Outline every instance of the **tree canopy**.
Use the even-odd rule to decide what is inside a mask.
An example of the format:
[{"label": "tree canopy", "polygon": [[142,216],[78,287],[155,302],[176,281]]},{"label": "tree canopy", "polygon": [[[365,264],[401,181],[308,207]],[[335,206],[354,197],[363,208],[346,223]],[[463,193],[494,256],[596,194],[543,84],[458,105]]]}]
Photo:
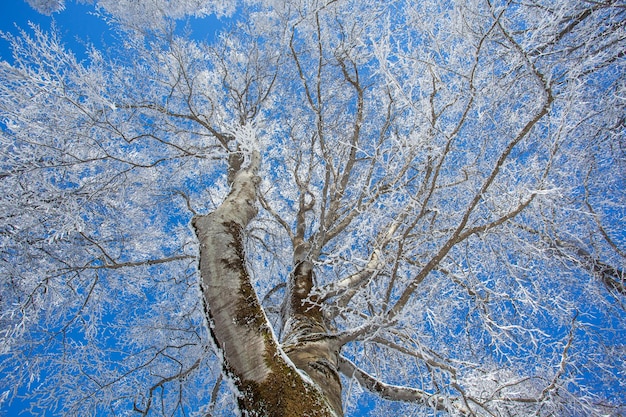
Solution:
[{"label": "tree canopy", "polygon": [[[4,37],[12,43],[15,62],[0,64],[0,408],[25,395],[32,409],[62,415],[237,416],[239,386],[229,373],[230,361],[216,337],[200,281],[200,242],[191,221],[223,208],[241,173],[254,171],[255,192],[246,201],[258,209],[242,232],[240,254],[252,285],[249,300],[257,299],[278,350],[307,379],[307,373],[287,351],[313,334],[324,334],[337,350],[343,413],[349,415],[601,416],[626,414],[626,234],[623,226],[626,215],[626,5],[618,0],[580,1],[249,0],[245,1],[99,0],[94,5],[109,22],[115,41],[104,49],[90,48],[82,61],[64,47],[58,35],[35,27]],[[199,39],[183,29],[187,16],[224,18],[224,29],[213,39]],[[42,13],[62,12],[62,0],[27,0]],[[294,318],[313,313],[322,324],[313,331]]]}]

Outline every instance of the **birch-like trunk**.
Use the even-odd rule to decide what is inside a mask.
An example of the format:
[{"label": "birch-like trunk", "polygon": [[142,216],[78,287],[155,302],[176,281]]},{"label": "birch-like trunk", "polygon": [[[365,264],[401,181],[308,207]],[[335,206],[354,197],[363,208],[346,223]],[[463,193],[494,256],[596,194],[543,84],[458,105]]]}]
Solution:
[{"label": "birch-like trunk", "polygon": [[[318,342],[312,344],[300,338],[292,337],[289,345],[288,359],[275,338],[250,280],[245,264],[245,255],[243,245],[243,234],[246,227],[256,214],[256,189],[259,179],[256,175],[260,161],[259,153],[254,153],[248,166],[244,168],[236,167],[232,180],[231,192],[222,204],[213,212],[205,216],[198,216],[193,219],[193,224],[200,243],[200,272],[205,305],[205,311],[213,340],[223,357],[225,374],[233,381],[239,392],[238,401],[243,416],[309,417],[318,416],[341,416],[341,387],[336,376],[337,360],[335,356],[329,360],[328,349],[314,348]],[[334,372],[332,387],[325,386],[315,369],[315,363],[322,363]],[[315,329],[311,334],[317,334],[321,330]]]}]

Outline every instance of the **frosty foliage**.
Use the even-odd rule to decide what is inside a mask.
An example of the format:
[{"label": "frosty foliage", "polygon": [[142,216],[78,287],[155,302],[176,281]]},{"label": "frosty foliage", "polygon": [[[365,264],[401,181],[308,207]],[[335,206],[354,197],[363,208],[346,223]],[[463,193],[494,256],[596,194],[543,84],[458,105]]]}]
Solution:
[{"label": "frosty foliage", "polygon": [[63,10],[65,6],[65,2],[62,0],[26,0],[29,5],[39,12],[46,15],[50,15],[53,13],[58,12]]},{"label": "frosty foliage", "polygon": [[168,19],[180,19],[191,16],[196,17],[202,17],[214,14],[220,17],[232,15],[234,13],[237,2],[232,0],[188,0],[184,1],[176,0],[145,0],[141,1],[129,0],[98,0],[94,3],[125,25],[143,30],[150,28],[160,27],[165,24]]},{"label": "frosty foliage", "polygon": [[[197,244],[189,219],[215,209],[228,193],[228,157],[261,151],[259,214],[246,232],[246,258],[255,288],[277,336],[282,337],[287,276],[292,271],[294,246],[300,237],[309,243],[307,257],[315,266],[315,289],[334,337],[343,342],[345,415],[400,415],[595,416],[624,414],[626,315],[625,155],[626,9],[620,1],[541,1],[284,0],[243,2],[146,0],[111,1],[94,2],[127,35],[107,51],[93,50],[83,63],[63,47],[57,35],[34,27],[11,38],[15,61],[0,66],[0,407],[25,394],[34,414],[46,410],[55,415],[236,415],[236,404],[208,334],[198,281]],[[234,21],[211,44],[175,35],[176,18],[211,15],[232,16]],[[63,2],[27,0],[44,14],[61,10]]]},{"label": "frosty foliage", "polygon": [[[215,14],[219,17],[233,15],[237,4],[237,0],[140,0],[77,0],[78,3],[93,4],[98,8],[103,10],[109,15],[127,27],[143,30],[162,27],[168,19],[181,19],[187,17],[202,17]],[[62,11],[65,5],[65,0],[25,0],[32,7],[39,12],[47,15]]]}]

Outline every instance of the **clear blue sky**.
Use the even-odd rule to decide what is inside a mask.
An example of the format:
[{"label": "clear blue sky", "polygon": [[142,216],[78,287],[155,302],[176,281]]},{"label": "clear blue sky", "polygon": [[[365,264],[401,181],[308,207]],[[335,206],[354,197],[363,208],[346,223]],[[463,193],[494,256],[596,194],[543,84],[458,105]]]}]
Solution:
[{"label": "clear blue sky", "polygon": [[[84,45],[86,42],[98,45],[110,38],[107,34],[107,24],[101,19],[93,14],[93,6],[83,5],[68,1],[65,11],[48,16],[40,14],[33,9],[23,0],[0,0],[0,31],[15,34],[19,33],[15,25],[30,32],[29,22],[35,23],[44,29],[49,30],[53,21],[54,21],[68,49],[73,50],[80,59],[85,49]],[[0,56],[3,60],[12,61],[10,46],[6,40],[0,39]]]},{"label": "clear blue sky", "polygon": [[[67,1],[63,11],[49,16],[40,14],[33,9],[23,0],[0,0],[0,31],[15,34],[19,33],[17,27],[30,31],[29,22],[35,23],[45,30],[49,30],[54,21],[67,48],[73,51],[79,59],[84,58],[85,44],[92,44],[99,47],[105,44],[109,44],[114,41],[108,29],[108,25],[99,17],[94,14],[94,7],[90,5],[78,4],[73,1]],[[192,18],[180,25],[180,29],[188,24],[196,38],[201,39],[212,38],[224,24],[212,16],[202,19]],[[8,42],[0,38],[0,59],[12,62],[11,50]]]}]

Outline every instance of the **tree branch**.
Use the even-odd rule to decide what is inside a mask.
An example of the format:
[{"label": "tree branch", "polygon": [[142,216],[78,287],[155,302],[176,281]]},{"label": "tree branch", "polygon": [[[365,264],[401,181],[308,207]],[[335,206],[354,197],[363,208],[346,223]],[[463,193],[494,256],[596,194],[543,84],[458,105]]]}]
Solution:
[{"label": "tree branch", "polygon": [[353,362],[343,356],[340,357],[339,366],[340,372],[350,378],[356,379],[362,387],[378,395],[387,400],[409,402],[421,404],[428,406],[440,411],[452,411],[468,417],[472,413],[463,405],[461,400],[453,398],[444,397],[437,394],[431,394],[419,389],[388,384],[381,381],[361,369]]}]

